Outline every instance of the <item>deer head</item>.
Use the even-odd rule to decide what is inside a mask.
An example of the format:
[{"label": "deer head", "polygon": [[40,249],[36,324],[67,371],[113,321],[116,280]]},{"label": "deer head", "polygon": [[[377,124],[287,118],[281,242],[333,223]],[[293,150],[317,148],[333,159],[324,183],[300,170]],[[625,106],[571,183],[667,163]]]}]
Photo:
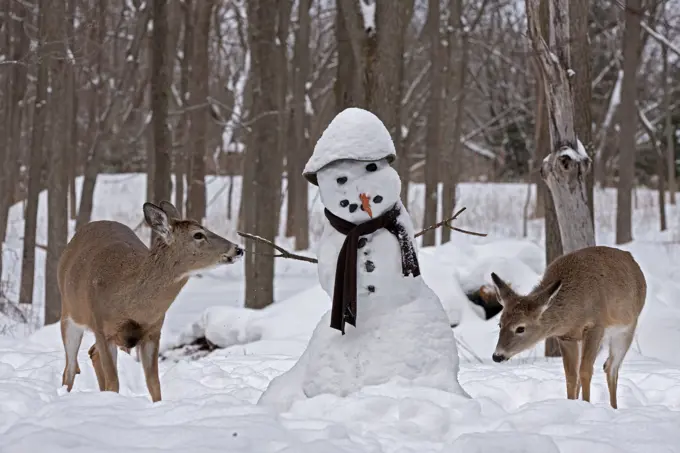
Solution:
[{"label": "deer head", "polygon": [[175,256],[176,260],[170,260],[172,264],[180,267],[179,274],[185,274],[213,267],[220,264],[231,264],[244,254],[244,250],[235,244],[209,230],[193,220],[181,219],[177,210],[171,203],[164,201],[160,203],[160,207],[148,202],[144,204],[143,209],[145,220],[159,238],[153,250],[157,255],[160,251],[165,257]]},{"label": "deer head", "polygon": [[503,306],[499,325],[500,331],[498,342],[492,357],[495,362],[502,362],[507,360],[519,353],[530,348],[540,341],[546,338],[554,327],[553,322],[547,322],[544,316],[545,312],[551,307],[561,286],[561,281],[554,282],[525,296],[520,296],[511,289],[508,284],[494,273],[491,274],[499,301]]}]

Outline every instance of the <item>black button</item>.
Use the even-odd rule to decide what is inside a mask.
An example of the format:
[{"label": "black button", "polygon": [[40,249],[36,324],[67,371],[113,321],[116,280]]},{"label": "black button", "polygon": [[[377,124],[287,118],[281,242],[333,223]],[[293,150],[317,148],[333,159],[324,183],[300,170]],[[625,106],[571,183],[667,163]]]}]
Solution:
[{"label": "black button", "polygon": [[375,269],[375,265],[372,261],[368,260],[365,264],[365,268],[368,273],[373,272]]},{"label": "black button", "polygon": [[351,213],[355,212],[358,207],[358,205],[354,203],[353,203],[349,205],[349,209],[350,213]]},{"label": "black button", "polygon": [[374,197],[372,201],[375,203],[381,203],[383,199],[383,197],[379,195],[378,195]]},{"label": "black button", "polygon": [[343,176],[336,179],[337,184],[342,185],[346,183],[348,179],[348,178]]},{"label": "black button", "polygon": [[369,172],[373,172],[377,171],[377,164],[373,163],[371,163],[366,166],[366,170]]},{"label": "black button", "polygon": [[349,205],[349,201],[345,199],[340,201],[340,206],[343,207],[343,208],[348,206]]},{"label": "black button", "polygon": [[375,286],[371,285],[370,284],[367,288],[369,292],[370,293],[374,293],[376,289]]},{"label": "black button", "polygon": [[361,248],[365,246],[367,242],[367,239],[363,237],[359,239],[358,244],[358,248]]}]

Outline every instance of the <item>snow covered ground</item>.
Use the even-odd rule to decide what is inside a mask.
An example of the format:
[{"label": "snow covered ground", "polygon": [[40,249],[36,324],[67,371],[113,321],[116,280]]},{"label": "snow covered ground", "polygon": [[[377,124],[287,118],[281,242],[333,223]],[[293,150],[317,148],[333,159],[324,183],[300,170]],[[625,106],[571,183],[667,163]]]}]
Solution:
[{"label": "snow covered ground", "polygon": [[[659,235],[654,192],[639,190],[634,218],[635,242],[624,247],[638,259],[648,280],[648,297],[636,338],[622,368],[619,383],[619,410],[610,409],[600,355],[593,381],[592,404],[566,400],[561,361],[541,357],[540,347],[502,365],[490,361],[497,337],[497,320],[482,321],[465,300],[464,292],[488,281],[492,269],[521,292],[530,289],[544,269],[541,222],[529,222],[527,239],[522,239],[522,209],[527,187],[518,185],[464,184],[459,205],[469,208],[457,225],[489,233],[488,239],[454,234],[452,244],[420,250],[421,269],[426,280],[441,299],[450,318],[461,323],[455,330],[461,358],[460,383],[474,399],[468,400],[430,388],[406,388],[397,381],[367,388],[346,398],[324,395],[294,404],[289,412],[281,413],[254,404],[271,379],[291,367],[302,352],[319,318],[331,305],[318,284],[313,264],[279,259],[276,269],[276,304],[259,312],[243,309],[243,264],[218,269],[191,280],[169,312],[161,343],[168,358],[160,364],[163,402],[151,404],[140,364],[130,355],[119,353],[121,394],[100,393],[86,352],[94,337],[87,333],[79,357],[82,370],[70,395],[60,388],[64,359],[58,327],[35,329],[0,321],[0,452],[187,452],[466,452],[680,452],[680,301],[680,211],[669,210],[671,231]],[[119,220],[134,228],[141,220],[141,206],[145,192],[144,179],[138,175],[103,176],[96,192],[94,217]],[[22,229],[20,206],[13,208],[9,240],[3,252],[9,262],[2,280],[10,280],[10,297],[14,296],[18,282]],[[234,225],[226,221],[226,179],[209,180],[210,215],[207,224],[214,231],[234,237]],[[612,244],[613,236],[615,191],[597,192],[596,213],[598,244]],[[203,336],[223,348],[201,358],[176,360],[170,347]],[[422,187],[412,187],[410,210],[417,224],[421,216]],[[36,314],[42,301],[43,251],[37,251]],[[317,237],[321,208],[311,188],[312,234]],[[38,239],[43,244],[46,238],[46,206],[40,203]],[[235,180],[233,211],[237,211],[240,182]]]}]

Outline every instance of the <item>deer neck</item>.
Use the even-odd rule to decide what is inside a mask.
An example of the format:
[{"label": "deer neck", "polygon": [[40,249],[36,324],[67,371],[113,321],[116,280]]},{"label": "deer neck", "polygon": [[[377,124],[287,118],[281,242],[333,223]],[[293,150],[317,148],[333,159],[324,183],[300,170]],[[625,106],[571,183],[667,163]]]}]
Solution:
[{"label": "deer neck", "polygon": [[146,301],[145,308],[150,312],[156,313],[160,316],[165,314],[168,309],[188,280],[188,272],[183,268],[181,260],[173,255],[166,245],[158,241],[141,261],[140,265],[131,277],[138,284],[133,286],[135,293],[131,295],[136,299]]}]

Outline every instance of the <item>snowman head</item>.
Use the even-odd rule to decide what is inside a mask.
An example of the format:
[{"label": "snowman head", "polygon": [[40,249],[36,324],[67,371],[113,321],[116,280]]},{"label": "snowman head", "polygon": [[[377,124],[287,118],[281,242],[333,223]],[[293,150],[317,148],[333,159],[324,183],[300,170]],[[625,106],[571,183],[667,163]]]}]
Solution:
[{"label": "snowman head", "polygon": [[394,206],[400,197],[401,184],[400,179],[395,169],[389,165],[388,159],[381,159],[374,161],[364,161],[345,159],[330,163],[319,170],[316,175],[318,182],[321,200],[324,206],[333,214],[352,223],[359,224],[381,215]]}]

